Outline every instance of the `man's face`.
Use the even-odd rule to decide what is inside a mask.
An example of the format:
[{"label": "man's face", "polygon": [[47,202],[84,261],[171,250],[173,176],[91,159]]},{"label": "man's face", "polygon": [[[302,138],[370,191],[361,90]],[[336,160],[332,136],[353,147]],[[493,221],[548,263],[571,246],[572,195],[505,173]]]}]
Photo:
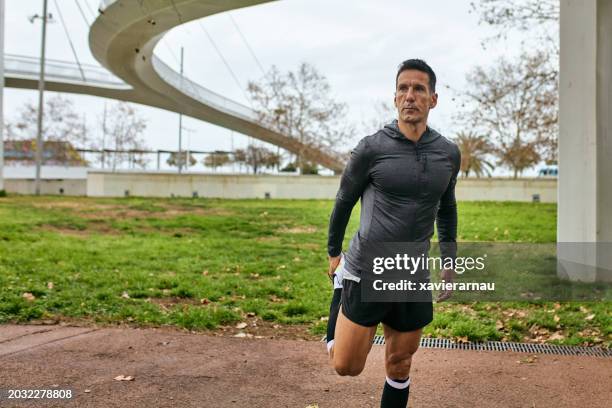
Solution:
[{"label": "man's face", "polygon": [[417,70],[403,70],[398,77],[394,101],[394,103],[398,111],[398,119],[405,123],[416,124],[422,122],[426,123],[427,121],[429,110],[435,107],[437,103],[437,94],[430,91],[429,86],[429,78],[427,73]]}]

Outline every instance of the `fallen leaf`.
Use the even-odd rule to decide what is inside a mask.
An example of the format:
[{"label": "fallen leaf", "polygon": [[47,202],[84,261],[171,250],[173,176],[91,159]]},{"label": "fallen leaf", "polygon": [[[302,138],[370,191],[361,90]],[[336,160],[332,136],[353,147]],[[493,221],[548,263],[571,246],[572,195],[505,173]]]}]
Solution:
[{"label": "fallen leaf", "polygon": [[47,284],[47,288],[49,289],[53,289],[54,287],[54,286],[53,282],[48,282]]},{"label": "fallen leaf", "polygon": [[467,336],[460,336],[462,337],[457,337],[457,343],[468,343],[469,341]]},{"label": "fallen leaf", "polygon": [[594,319],[595,318],[595,314],[591,314],[587,316],[586,315],[585,320],[590,321]]},{"label": "fallen leaf", "polygon": [[33,294],[29,292],[26,292],[22,294],[22,297],[28,301],[34,301],[36,298]]},{"label": "fallen leaf", "polygon": [[201,298],[203,299],[200,299],[200,303],[204,305],[206,305],[210,303],[211,303],[209,299],[205,298]]},{"label": "fallen leaf", "polygon": [[537,362],[538,357],[536,356],[538,355],[533,355],[522,359],[517,363],[526,364],[531,364]]},{"label": "fallen leaf", "polygon": [[203,276],[207,276],[209,273],[209,271],[208,270],[204,270],[202,273]]},{"label": "fallen leaf", "polygon": [[254,317],[257,315],[253,312],[247,312],[246,316],[249,317]]},{"label": "fallen leaf", "polygon": [[549,338],[549,340],[561,340],[565,339],[565,337],[562,333],[557,331],[558,332],[553,333]]},{"label": "fallen leaf", "polygon": [[92,391],[89,389],[85,389],[84,391],[85,393],[89,393]]},{"label": "fallen leaf", "polygon": [[502,330],[504,327],[504,325],[502,321],[498,320],[497,319],[496,325],[496,329],[498,330]]},{"label": "fallen leaf", "polygon": [[131,376],[120,375],[116,377],[115,376],[114,380],[119,381],[133,381],[135,377]]},{"label": "fallen leaf", "polygon": [[558,315],[554,315],[553,319],[557,324],[560,320],[560,319]]},{"label": "fallen leaf", "polygon": [[122,298],[129,299],[130,297],[127,291],[124,291],[121,296]]},{"label": "fallen leaf", "polygon": [[243,322],[239,323],[235,326],[238,329],[243,329],[247,327],[247,323]]}]

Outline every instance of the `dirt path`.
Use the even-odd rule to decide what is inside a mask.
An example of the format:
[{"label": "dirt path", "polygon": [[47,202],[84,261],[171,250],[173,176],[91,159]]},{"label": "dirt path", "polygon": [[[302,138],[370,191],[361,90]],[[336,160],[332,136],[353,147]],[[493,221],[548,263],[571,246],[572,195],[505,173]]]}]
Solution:
[{"label": "dirt path", "polygon": [[[192,334],[171,329],[131,329],[83,327],[0,325],[0,388],[71,388],[75,396],[70,400],[8,401],[4,395],[0,402],[1,407],[298,407],[313,405],[320,407],[377,407],[384,378],[383,347],[374,346],[365,371],[357,378],[338,377],[329,367],[323,343],[308,341],[223,337]],[[412,368],[411,407],[471,407],[502,408],[523,407],[607,407],[612,398],[612,359],[589,357],[539,355],[535,357],[523,353],[420,349]],[[118,381],[113,379],[121,375],[134,377],[133,381]]]}]

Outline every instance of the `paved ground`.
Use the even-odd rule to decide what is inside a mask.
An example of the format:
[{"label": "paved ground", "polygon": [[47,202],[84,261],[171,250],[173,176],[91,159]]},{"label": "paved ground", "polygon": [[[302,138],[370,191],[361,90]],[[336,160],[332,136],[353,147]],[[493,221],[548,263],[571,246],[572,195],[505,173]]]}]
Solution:
[{"label": "paved ground", "polygon": [[[320,407],[376,407],[384,380],[383,347],[374,346],[365,371],[357,378],[338,377],[328,366],[323,344],[309,341],[216,337],[167,329],[133,329],[82,327],[0,325],[0,388],[71,388],[75,394],[72,400],[23,401],[18,402],[1,399],[0,406],[20,407],[301,407],[316,404]],[[412,368],[411,407],[471,407],[502,408],[523,407],[609,407],[612,400],[612,358],[541,355],[535,356],[521,353],[420,349]],[[118,381],[113,379],[121,375],[134,377],[133,381]]]}]

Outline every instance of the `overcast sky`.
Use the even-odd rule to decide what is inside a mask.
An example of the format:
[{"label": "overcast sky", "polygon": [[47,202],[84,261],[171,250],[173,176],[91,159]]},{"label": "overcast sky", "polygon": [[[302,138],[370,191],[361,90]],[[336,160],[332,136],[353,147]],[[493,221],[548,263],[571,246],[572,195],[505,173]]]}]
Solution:
[{"label": "overcast sky", "polygon": [[[375,115],[374,105],[381,100],[392,101],[396,66],[404,59],[416,57],[426,60],[438,74],[439,105],[430,115],[430,123],[445,135],[452,136],[458,129],[453,123],[452,117],[456,105],[445,85],[458,89],[464,86],[465,73],[477,65],[488,65],[502,53],[507,55],[518,51],[518,41],[509,40],[490,49],[482,49],[481,41],[492,34],[490,29],[478,25],[478,16],[469,13],[471,0],[431,0],[426,2],[410,0],[284,0],[232,11],[231,15],[265,68],[275,65],[284,71],[295,69],[302,60],[311,63],[328,78],[337,99],[350,105],[346,120],[358,123]],[[235,82],[197,22],[188,23],[167,33],[155,53],[177,70],[181,45],[185,50],[185,75],[203,86],[245,104],[244,90],[248,80],[261,78],[261,71],[228,15],[224,13],[200,20],[222,52],[240,82],[241,87]],[[42,0],[6,1],[5,53],[39,56],[41,21],[29,22],[27,17],[42,12]],[[89,23],[93,21],[98,0],[56,0],[66,21],[80,62],[97,64],[88,47],[88,27],[76,6],[80,4]],[[138,105],[138,110],[148,121],[146,140],[150,148],[176,149],[178,144],[178,114]],[[231,131],[191,118],[185,118],[184,147],[196,150],[229,149],[231,145]],[[53,0],[49,0],[49,10],[55,17],[56,23],[48,25],[47,58],[74,61]],[[93,131],[99,133],[99,120],[105,103],[112,104],[111,100],[88,96],[68,95],[86,118]],[[15,118],[20,107],[27,101],[36,101],[37,91],[4,88],[5,120]],[[246,146],[247,137],[234,134],[234,147]],[[354,144],[369,131],[358,129],[354,139]]]}]

